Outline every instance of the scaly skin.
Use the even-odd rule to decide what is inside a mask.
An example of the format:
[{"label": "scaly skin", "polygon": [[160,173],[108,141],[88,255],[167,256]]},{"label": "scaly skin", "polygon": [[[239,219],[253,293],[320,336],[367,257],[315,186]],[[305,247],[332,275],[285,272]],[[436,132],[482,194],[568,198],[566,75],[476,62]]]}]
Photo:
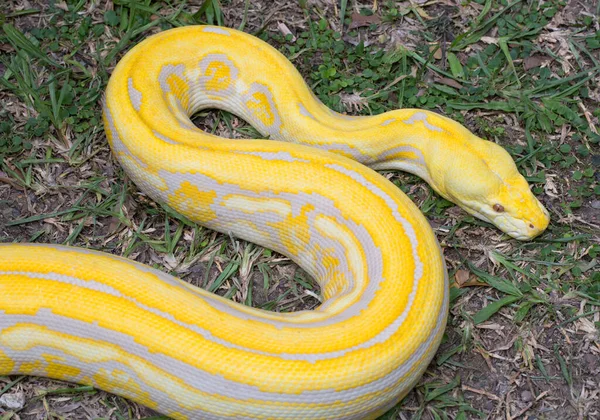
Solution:
[{"label": "scaly skin", "polygon": [[[129,398],[178,419],[270,418],[293,419],[332,419],[375,418],[394,405],[412,388],[432,358],[443,335],[448,309],[448,287],[440,249],[429,225],[413,203],[391,183],[366,166],[407,170],[424,178],[440,194],[519,239],[529,239],[546,229],[548,214],[532,194],[507,153],[495,144],[480,140],[456,122],[423,110],[399,110],[372,117],[349,117],[331,112],[313,96],[294,67],[278,52],[260,40],[231,29],[198,26],[175,29],[153,36],[132,49],[116,67],[106,92],[104,119],[107,137],[118,160],[142,191],[204,226],[249,240],[289,256],[319,281],[325,302],[315,310],[287,314],[267,312],[232,303],[147,267],[114,256],[76,248],[33,245],[0,245],[0,374],[42,375],[92,385]],[[188,116],[210,106],[239,114],[272,140],[231,140],[214,137],[193,127]]]}]

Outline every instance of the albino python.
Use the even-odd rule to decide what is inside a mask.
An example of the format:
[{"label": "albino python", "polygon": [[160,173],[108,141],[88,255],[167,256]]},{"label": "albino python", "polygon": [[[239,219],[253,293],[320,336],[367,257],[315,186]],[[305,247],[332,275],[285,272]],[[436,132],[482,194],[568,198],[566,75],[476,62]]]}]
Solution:
[{"label": "albino python", "polygon": [[[107,88],[103,113],[106,133],[115,156],[141,191],[206,227],[251,241],[289,256],[319,282],[324,302],[314,311],[275,313],[242,306],[197,288],[154,269],[108,254],[64,246],[4,244],[0,246],[0,375],[20,374],[45,376],[91,385],[134,400],[176,419],[273,418],[284,419],[373,419],[399,402],[415,384],[436,352],[445,329],[449,292],[442,255],[430,226],[414,204],[394,185],[371,169],[399,169],[414,173],[428,182],[436,192],[517,239],[527,240],[544,231],[549,215],[532,193],[507,152],[496,144],[479,139],[458,123],[434,113],[407,108],[369,117],[349,117],[331,111],[316,99],[292,64],[273,48],[255,37],[230,29],[208,26],[176,28],[150,37],[128,52],[115,69]],[[204,108],[221,108],[244,118],[271,140],[233,140],[220,138],[197,129],[188,117]]]}]

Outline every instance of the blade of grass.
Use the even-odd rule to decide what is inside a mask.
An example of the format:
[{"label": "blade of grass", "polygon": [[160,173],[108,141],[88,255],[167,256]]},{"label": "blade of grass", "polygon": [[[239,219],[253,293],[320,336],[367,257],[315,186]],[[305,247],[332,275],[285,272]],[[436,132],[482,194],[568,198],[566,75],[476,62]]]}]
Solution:
[{"label": "blade of grass", "polygon": [[15,49],[23,51],[31,56],[35,57],[52,66],[58,68],[63,68],[60,64],[50,58],[42,52],[42,50],[31,41],[20,31],[15,27],[8,23],[4,23],[2,28],[8,40]]},{"label": "blade of grass", "polygon": [[506,59],[515,77],[515,79],[520,89],[521,85],[518,74],[515,68],[514,63],[510,54],[508,47],[508,43],[509,39],[506,37],[500,37],[498,40],[498,44]]},{"label": "blade of grass", "polygon": [[475,325],[477,325],[489,319],[493,315],[502,308],[522,298],[518,296],[510,296],[510,295],[502,298],[489,304],[479,311],[473,316],[473,321]]},{"label": "blade of grass", "polygon": [[467,261],[467,264],[470,270],[478,277],[486,283],[496,289],[504,293],[517,297],[523,297],[523,293],[515,285],[508,281],[504,279],[494,276],[475,267],[471,262]]},{"label": "blade of grass", "polygon": [[340,31],[343,35],[344,29],[344,24],[347,6],[347,0],[340,0],[340,10],[339,14],[340,18]]}]

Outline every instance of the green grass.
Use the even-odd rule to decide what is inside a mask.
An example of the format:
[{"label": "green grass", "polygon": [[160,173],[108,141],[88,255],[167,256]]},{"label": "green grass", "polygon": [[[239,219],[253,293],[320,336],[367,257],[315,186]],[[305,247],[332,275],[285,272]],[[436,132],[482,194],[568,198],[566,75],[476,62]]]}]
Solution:
[{"label": "green grass", "polygon": [[[205,0],[195,9],[184,2],[118,1],[104,14],[83,1],[66,1],[67,10],[56,4],[43,9],[12,9],[1,14],[0,101],[0,241],[64,243],[104,250],[148,263],[229,298],[264,309],[286,311],[317,306],[319,291],[306,274],[275,253],[204,229],[140,194],[110,157],[101,122],[99,104],[112,68],[126,50],[155,30],[200,23],[222,24],[255,34],[280,50],[295,64],[318,97],[335,111],[368,115],[403,107],[416,107],[444,113],[480,135],[504,146],[550,211],[552,222],[546,233],[532,242],[518,243],[454,207],[413,175],[385,174],[417,203],[433,225],[441,241],[452,280],[463,273],[487,287],[452,287],[452,309],[445,341],[429,371],[403,405],[382,417],[449,418],[499,417],[508,412],[548,417],[548,407],[566,418],[591,415],[600,405],[592,390],[599,374],[584,363],[587,353],[598,358],[600,320],[600,232],[598,216],[600,199],[600,137],[595,130],[599,119],[600,35],[592,14],[571,23],[554,43],[547,40],[557,33],[549,29],[551,20],[566,9],[563,2],[480,0],[455,8],[383,1],[372,11],[373,2],[363,2],[359,13],[378,16],[380,22],[351,29],[356,3],[344,1],[325,9],[304,1],[279,16],[277,10],[257,11],[250,1]],[[232,137],[260,137],[256,130],[227,113],[219,111],[195,115],[195,122],[211,132]],[[48,418],[60,418],[60,401],[45,393],[13,413],[0,411],[1,419],[17,418],[40,400]],[[95,404],[116,409],[116,418],[131,418],[137,407],[108,396]],[[0,395],[29,380],[0,381]],[[497,393],[504,386],[516,390],[511,403]],[[295,36],[281,34],[275,25],[284,19]],[[398,28],[408,28],[399,43],[392,36]],[[90,392],[82,388],[77,397],[85,405]],[[520,396],[525,390],[534,394],[533,401]],[[544,65],[527,65],[542,56]],[[469,10],[472,18],[460,19]],[[591,5],[598,15],[600,6]]]}]

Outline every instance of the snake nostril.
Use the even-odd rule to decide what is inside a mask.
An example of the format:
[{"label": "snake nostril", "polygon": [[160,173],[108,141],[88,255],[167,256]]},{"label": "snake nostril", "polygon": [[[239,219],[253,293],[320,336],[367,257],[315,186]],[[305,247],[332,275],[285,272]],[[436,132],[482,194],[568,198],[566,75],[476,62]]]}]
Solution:
[{"label": "snake nostril", "polygon": [[530,229],[534,229],[536,227],[534,225],[530,223],[529,226]]}]

